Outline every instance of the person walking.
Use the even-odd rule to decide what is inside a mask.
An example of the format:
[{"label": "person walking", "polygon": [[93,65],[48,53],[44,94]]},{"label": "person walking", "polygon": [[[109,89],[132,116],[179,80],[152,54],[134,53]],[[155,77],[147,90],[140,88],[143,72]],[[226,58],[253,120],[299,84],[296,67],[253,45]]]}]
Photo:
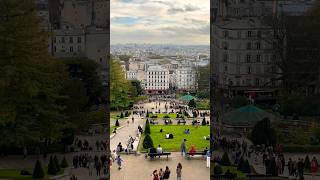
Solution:
[{"label": "person walking", "polygon": [[211,154],[210,150],[207,150],[206,155],[206,167],[209,168],[210,168],[210,164]]},{"label": "person walking", "polygon": [[185,156],[186,152],[186,146],[185,142],[188,140],[184,139],[181,144],[181,155],[184,156]]},{"label": "person walking", "polygon": [[123,160],[121,158],[119,154],[116,160],[118,167],[119,171],[122,167],[122,164]]},{"label": "person walking", "polygon": [[97,176],[100,176],[101,172],[100,174],[102,166],[102,165],[99,159],[97,162],[96,160],[96,166],[95,164],[96,172]]},{"label": "person walking", "polygon": [[312,161],[311,162],[311,169],[312,177],[313,177],[317,174],[318,168],[318,163],[316,157],[313,157]]},{"label": "person walking", "polygon": [[159,180],[159,176],[157,172],[157,170],[154,170],[152,174],[153,178],[153,180]]},{"label": "person walking", "polygon": [[163,180],[169,180],[170,176],[170,172],[171,173],[168,166],[167,165],[164,173]]},{"label": "person walking", "polygon": [[94,167],[94,162],[92,158],[90,156],[88,167],[89,172],[89,176],[92,176]]},{"label": "person walking", "polygon": [[163,180],[164,172],[162,168],[160,168],[159,173],[159,179],[162,180]]},{"label": "person walking", "polygon": [[176,171],[177,176],[177,180],[181,180],[182,172],[182,167],[181,163],[178,163]]}]

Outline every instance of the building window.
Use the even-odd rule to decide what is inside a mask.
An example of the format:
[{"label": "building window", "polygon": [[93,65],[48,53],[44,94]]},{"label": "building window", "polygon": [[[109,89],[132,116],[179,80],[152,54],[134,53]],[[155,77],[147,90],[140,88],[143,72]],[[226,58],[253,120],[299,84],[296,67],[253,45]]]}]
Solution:
[{"label": "building window", "polygon": [[260,50],[261,48],[261,44],[262,43],[258,42],[256,44],[256,49]]},{"label": "building window", "polygon": [[81,46],[76,47],[78,48],[78,52],[82,51],[81,50]]},{"label": "building window", "polygon": [[61,42],[64,43],[65,43],[65,37],[61,37]]},{"label": "building window", "polygon": [[252,37],[252,31],[248,31],[247,33],[247,37]]},{"label": "building window", "polygon": [[[101,64],[102,61],[102,58],[99,59]],[[134,76],[134,73],[133,74]]]},{"label": "building window", "polygon": [[240,40],[241,36],[241,31],[238,31],[237,34],[237,35]]},{"label": "building window", "polygon": [[55,36],[53,42],[56,43],[56,38]]},{"label": "building window", "polygon": [[247,49],[250,50],[251,48],[251,42],[248,42],[247,45]]},{"label": "building window", "polygon": [[251,74],[251,67],[249,65],[247,68],[247,74]]},{"label": "building window", "polygon": [[73,37],[69,37],[69,43],[73,43]]},{"label": "building window", "polygon": [[78,43],[81,43],[81,37],[78,37],[77,40]]},{"label": "building window", "polygon": [[249,54],[247,54],[246,58],[246,62],[249,63],[251,62],[251,55]]},{"label": "building window", "polygon": [[227,42],[223,42],[222,46],[223,44],[223,49],[227,50],[228,48],[228,43]]},{"label": "building window", "polygon": [[225,66],[224,68],[224,72],[228,72],[228,66]]},{"label": "building window", "polygon": [[73,52],[73,47],[71,45],[69,49],[70,49],[70,52]]},{"label": "building window", "polygon": [[256,60],[256,62],[261,62],[261,56],[262,55],[258,54]]},{"label": "building window", "polygon": [[228,54],[226,52],[223,56],[223,60],[224,62],[228,62]]},{"label": "building window", "polygon": [[226,39],[228,36],[228,31],[226,30],[227,31],[223,31],[223,35]]},{"label": "building window", "polygon": [[260,79],[258,78],[255,79],[255,84],[256,86],[260,86]]},{"label": "building window", "polygon": [[260,38],[261,38],[261,33],[262,35],[261,31],[258,31],[257,33],[257,37]]},{"label": "building window", "polygon": [[54,51],[55,53],[57,49],[55,45],[54,47]]}]

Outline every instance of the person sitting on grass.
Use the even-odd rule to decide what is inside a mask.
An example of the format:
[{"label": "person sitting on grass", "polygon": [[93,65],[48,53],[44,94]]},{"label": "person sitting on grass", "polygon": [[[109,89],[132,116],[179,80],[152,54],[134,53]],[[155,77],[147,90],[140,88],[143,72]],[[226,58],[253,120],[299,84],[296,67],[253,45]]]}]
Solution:
[{"label": "person sitting on grass", "polygon": [[184,134],[187,134],[187,129],[185,129],[184,132]]},{"label": "person sitting on grass", "polygon": [[114,128],[113,133],[116,134],[117,132],[117,128]]},{"label": "person sitting on grass", "polygon": [[189,154],[192,156],[196,153],[196,149],[194,145],[192,145],[190,151],[189,149]]},{"label": "person sitting on grass", "polygon": [[157,148],[157,153],[162,154],[160,153],[164,153],[163,152],[162,148],[159,144]]}]

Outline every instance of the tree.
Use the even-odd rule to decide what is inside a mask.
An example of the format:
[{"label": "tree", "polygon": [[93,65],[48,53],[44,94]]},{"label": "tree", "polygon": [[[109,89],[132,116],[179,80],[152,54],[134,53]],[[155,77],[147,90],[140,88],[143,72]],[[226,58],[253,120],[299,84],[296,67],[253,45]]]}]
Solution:
[{"label": "tree", "polygon": [[189,107],[196,108],[196,103],[194,99],[191,99],[188,104]]},{"label": "tree", "polygon": [[64,156],[61,162],[61,163],[60,167],[63,168],[67,168],[68,167],[68,163],[65,156]]},{"label": "tree", "polygon": [[124,118],[123,112],[121,112],[120,117],[121,119]]},{"label": "tree", "polygon": [[131,97],[136,97],[140,95],[142,95],[143,91],[142,87],[141,86],[141,82],[137,80],[131,80],[129,81],[130,83],[132,88],[131,89]]},{"label": "tree", "polygon": [[150,125],[148,118],[146,121],[146,124],[144,133],[147,135],[147,134],[151,134]]},{"label": "tree", "polygon": [[239,161],[238,165],[237,166],[237,170],[243,172],[244,170],[245,162],[243,156],[242,156]]},{"label": "tree", "polygon": [[148,134],[147,133],[143,141],[143,148],[147,149],[152,148],[154,147],[152,138],[150,138],[152,137]]},{"label": "tree", "polygon": [[54,160],[52,156],[50,156],[50,158],[48,166],[48,174],[50,175],[54,175],[58,172],[55,161]]},{"label": "tree", "polygon": [[244,96],[236,95],[238,96],[236,96],[232,98],[230,104],[231,102],[231,107],[235,108],[239,108],[245,106],[249,104],[248,98],[247,98]]},{"label": "tree", "polygon": [[98,64],[94,61],[89,59],[71,58],[65,58],[61,60],[67,65],[67,69],[70,75],[73,79],[81,81],[86,90],[86,94],[88,98],[88,102],[87,107],[89,107],[93,105],[99,104],[99,99],[102,95],[103,91],[102,80],[99,75],[98,72]]},{"label": "tree", "polygon": [[37,160],[35,165],[34,170],[32,175],[33,179],[40,179],[44,178],[44,173],[43,169],[39,160]]},{"label": "tree", "polygon": [[118,60],[113,59],[111,64],[110,83],[111,83],[110,90],[110,100],[111,108],[118,110],[120,109],[122,110],[127,107],[129,106],[130,101],[128,96],[129,92],[129,82],[125,79],[125,75],[122,68]]},{"label": "tree", "polygon": [[258,122],[254,127],[251,133],[251,139],[255,145],[260,145],[264,144],[268,146],[274,146],[276,143],[276,136],[275,131],[271,126],[270,120],[268,118],[264,118],[264,119]]},{"label": "tree", "polygon": [[244,163],[243,169],[242,172],[247,173],[251,173],[251,168],[248,160],[247,159]]},{"label": "tree", "polygon": [[23,147],[44,141],[46,146],[49,140],[54,141],[60,138],[62,128],[64,127],[65,117],[63,110],[66,107],[60,103],[65,97],[61,93],[63,85],[63,80],[68,75],[61,63],[53,60],[48,53],[47,42],[48,34],[40,29],[39,22],[34,1],[30,0],[23,1],[15,0],[1,0],[0,5],[0,70],[1,74],[0,79],[0,137],[0,146],[5,145],[11,147]]},{"label": "tree", "polygon": [[207,124],[206,120],[205,119],[204,117],[202,121],[202,126],[206,126]]},{"label": "tree", "polygon": [[59,172],[61,169],[59,161],[56,155],[55,155],[53,159],[56,169],[56,172]]},{"label": "tree", "polygon": [[119,127],[120,126],[119,121],[117,118],[115,125],[117,127]]},{"label": "tree", "polygon": [[223,166],[230,166],[231,164],[231,162],[230,162],[228,154],[225,152],[224,152],[223,156],[222,156],[220,164]]}]

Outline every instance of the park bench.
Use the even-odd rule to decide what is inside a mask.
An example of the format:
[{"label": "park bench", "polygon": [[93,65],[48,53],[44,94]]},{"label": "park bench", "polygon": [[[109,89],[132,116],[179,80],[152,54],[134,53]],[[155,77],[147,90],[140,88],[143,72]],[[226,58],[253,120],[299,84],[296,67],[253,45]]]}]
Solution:
[{"label": "park bench", "polygon": [[204,156],[207,154],[203,151],[197,151],[194,153],[192,153],[192,155],[188,152],[186,153],[186,157],[189,158],[191,158],[191,156],[199,155]]},{"label": "park bench", "polygon": [[185,125],[186,124],[186,120],[183,119],[181,120],[182,119],[178,120],[177,124],[179,125],[180,124],[184,124]]},{"label": "park bench", "polygon": [[152,158],[159,156],[158,157],[160,158],[162,156],[167,156],[167,159],[170,154],[171,156],[171,153],[169,152],[164,152],[162,153],[148,153],[148,156]]}]

